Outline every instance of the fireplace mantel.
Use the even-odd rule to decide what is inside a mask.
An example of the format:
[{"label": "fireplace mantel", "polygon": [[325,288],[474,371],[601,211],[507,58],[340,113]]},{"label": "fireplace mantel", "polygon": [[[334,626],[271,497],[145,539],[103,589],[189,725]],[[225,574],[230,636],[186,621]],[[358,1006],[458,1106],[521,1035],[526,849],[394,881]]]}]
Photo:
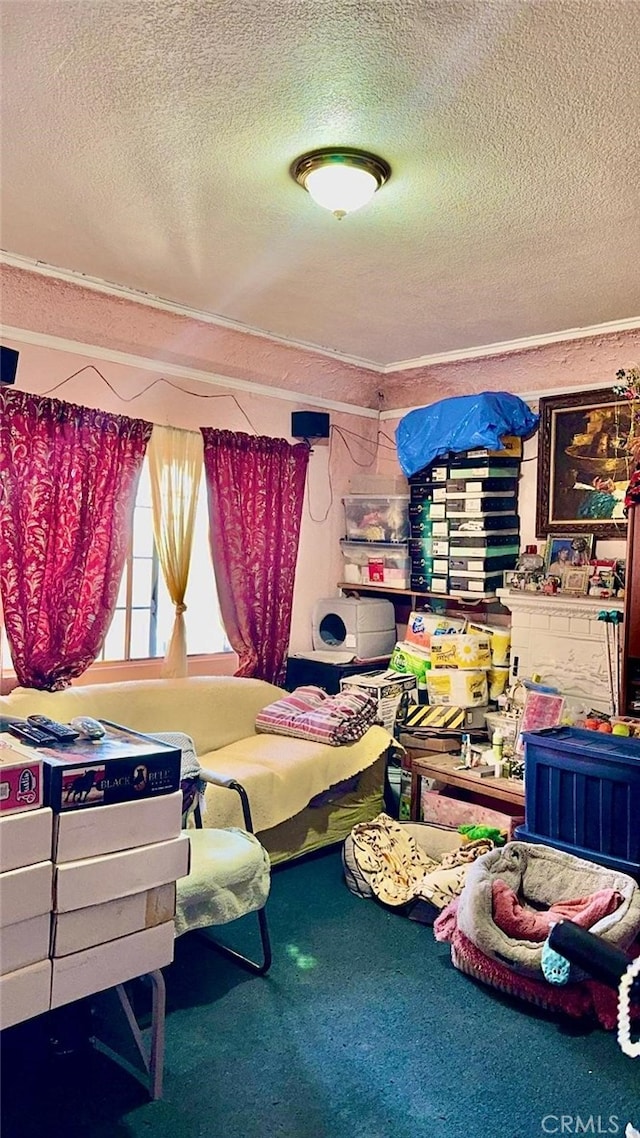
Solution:
[{"label": "fireplace mantel", "polygon": [[[523,591],[501,589],[498,593],[501,604],[512,612],[512,645],[511,650],[512,672],[523,678],[539,675],[542,682],[555,686],[565,694],[577,697],[606,712],[612,712],[610,690],[607,634],[607,625],[597,617],[602,610],[623,612],[624,602],[616,598],[576,597],[559,594],[552,595]],[[615,653],[615,628],[609,624],[613,678],[617,687]]]}]

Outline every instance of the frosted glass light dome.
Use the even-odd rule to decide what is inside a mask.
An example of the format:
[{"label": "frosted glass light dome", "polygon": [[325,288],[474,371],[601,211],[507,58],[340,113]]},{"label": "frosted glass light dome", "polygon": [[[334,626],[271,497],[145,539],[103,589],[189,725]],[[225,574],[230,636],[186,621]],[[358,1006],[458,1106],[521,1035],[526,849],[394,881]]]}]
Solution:
[{"label": "frosted glass light dome", "polygon": [[341,216],[359,209],[370,201],[378,187],[375,177],[363,169],[337,163],[333,163],[310,172],[305,183],[307,189],[314,201],[319,205]]},{"label": "frosted glass light dome", "polygon": [[291,173],[295,180],[306,189],[317,204],[329,210],[339,219],[365,205],[390,175],[391,169],[383,159],[360,151],[335,149],[312,152],[301,157],[291,166]]}]

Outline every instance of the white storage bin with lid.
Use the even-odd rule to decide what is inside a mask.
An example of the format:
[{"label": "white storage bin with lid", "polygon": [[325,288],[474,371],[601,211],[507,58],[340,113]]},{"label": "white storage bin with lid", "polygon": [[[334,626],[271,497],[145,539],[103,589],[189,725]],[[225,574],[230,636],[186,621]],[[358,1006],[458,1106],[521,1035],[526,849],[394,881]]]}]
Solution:
[{"label": "white storage bin with lid", "polygon": [[409,516],[408,512],[409,500],[408,496],[393,495],[387,496],[372,494],[368,495],[352,495],[344,497],[346,532],[347,539],[375,542],[391,542],[395,543],[406,542],[409,537]]}]

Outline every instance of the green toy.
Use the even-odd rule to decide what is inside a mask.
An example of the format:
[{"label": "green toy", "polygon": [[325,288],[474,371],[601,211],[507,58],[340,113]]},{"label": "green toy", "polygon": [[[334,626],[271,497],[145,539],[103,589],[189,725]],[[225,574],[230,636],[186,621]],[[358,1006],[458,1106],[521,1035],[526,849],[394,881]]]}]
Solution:
[{"label": "green toy", "polygon": [[458,827],[458,832],[462,834],[468,841],[473,841],[484,838],[493,841],[496,846],[501,846],[505,844],[506,840],[504,834],[499,829],[485,825],[479,825],[465,824]]}]

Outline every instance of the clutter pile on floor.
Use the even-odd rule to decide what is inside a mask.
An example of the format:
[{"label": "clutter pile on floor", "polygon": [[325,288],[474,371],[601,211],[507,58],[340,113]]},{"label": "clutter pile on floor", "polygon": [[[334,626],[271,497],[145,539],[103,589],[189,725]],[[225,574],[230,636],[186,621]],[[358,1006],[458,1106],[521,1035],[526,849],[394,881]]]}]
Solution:
[{"label": "clutter pile on floor", "polygon": [[436,940],[450,943],[452,963],[462,972],[501,991],[547,1009],[575,1017],[594,1016],[610,1031],[616,1027],[617,997],[614,991],[571,966],[560,976],[549,963],[548,935],[555,922],[568,919],[626,953],[640,952],[640,887],[630,876],[547,846],[505,841],[500,831],[477,827],[460,827],[463,833],[422,823],[398,822],[383,812],[371,821],[355,826],[343,846],[342,857],[346,884],[354,895],[370,898],[414,920],[433,925]]},{"label": "clutter pile on floor", "polygon": [[362,897],[374,897],[384,905],[403,910],[408,915],[430,924],[451,900],[461,893],[468,869],[476,859],[505,841],[499,830],[486,827],[461,826],[464,833],[419,823],[398,822],[384,812],[371,821],[356,825],[344,843],[342,855],[346,883],[353,893]]}]

